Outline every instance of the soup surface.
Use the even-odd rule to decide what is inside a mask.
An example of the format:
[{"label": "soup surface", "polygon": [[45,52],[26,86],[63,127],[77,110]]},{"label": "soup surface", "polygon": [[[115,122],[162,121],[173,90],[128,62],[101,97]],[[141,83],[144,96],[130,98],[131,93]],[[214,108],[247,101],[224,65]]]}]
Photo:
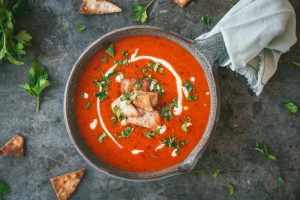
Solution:
[{"label": "soup surface", "polygon": [[74,99],[76,125],[85,143],[98,158],[117,168],[134,172],[144,172],[155,171],[170,167],[181,162],[190,154],[201,138],[208,123],[210,108],[210,94],[206,78],[201,66],[189,52],[177,44],[161,37],[145,36],[131,36],[109,44],[94,56],[85,67],[79,78]]}]

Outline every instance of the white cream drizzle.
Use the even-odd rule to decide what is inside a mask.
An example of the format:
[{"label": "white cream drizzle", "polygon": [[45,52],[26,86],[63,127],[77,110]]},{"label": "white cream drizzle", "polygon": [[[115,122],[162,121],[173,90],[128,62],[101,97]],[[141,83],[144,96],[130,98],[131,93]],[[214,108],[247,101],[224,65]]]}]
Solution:
[{"label": "white cream drizzle", "polygon": [[186,106],[184,106],[184,110],[188,110],[188,107]]},{"label": "white cream drizzle", "polygon": [[209,92],[204,93],[207,95],[209,95]]},{"label": "white cream drizzle", "polygon": [[[182,80],[180,77],[171,65],[171,64],[166,61],[165,60],[150,56],[137,56],[138,50],[139,50],[138,47],[132,55],[131,54],[131,59],[128,61],[129,63],[137,61],[146,59],[151,60],[154,62],[158,62],[163,65],[172,73],[176,80],[177,90],[177,96],[178,94],[177,103],[178,107],[175,107],[173,111],[175,115],[180,115],[182,111],[182,103],[183,99],[182,90]],[[107,129],[103,120],[101,116],[100,101],[98,97],[97,99],[97,107],[98,115],[100,122],[101,125],[103,129],[114,142],[115,143],[121,148],[123,148],[124,147],[120,145],[113,136]],[[115,69],[117,65],[115,63],[105,74],[106,76],[110,73]],[[102,89],[100,86],[99,91],[103,90]]]},{"label": "white cream drizzle", "polygon": [[94,119],[93,122],[90,123],[90,128],[93,130],[95,130],[96,127],[98,122],[97,119]]},{"label": "white cream drizzle", "polygon": [[190,80],[193,82],[195,82],[195,77],[191,77]]},{"label": "white cream drizzle", "polygon": [[187,88],[183,86],[181,87],[184,94],[186,98],[189,96],[189,93],[187,89],[185,89]]},{"label": "white cream drizzle", "polygon": [[176,151],[178,150],[176,149],[173,150],[171,155],[173,156],[171,157],[176,157],[177,155]]},{"label": "white cream drizzle", "polygon": [[89,96],[88,93],[84,92],[83,95],[83,96],[86,100]]},{"label": "white cream drizzle", "polygon": [[140,150],[137,149],[133,150],[130,152],[135,155],[140,153],[144,152],[144,150]]},{"label": "white cream drizzle", "polygon": [[162,144],[158,145],[155,149],[155,151],[162,149],[165,145],[166,144]]},{"label": "white cream drizzle", "polygon": [[117,83],[118,82],[119,82],[119,84],[124,77],[123,74],[118,74],[120,75],[117,75],[115,79]]}]

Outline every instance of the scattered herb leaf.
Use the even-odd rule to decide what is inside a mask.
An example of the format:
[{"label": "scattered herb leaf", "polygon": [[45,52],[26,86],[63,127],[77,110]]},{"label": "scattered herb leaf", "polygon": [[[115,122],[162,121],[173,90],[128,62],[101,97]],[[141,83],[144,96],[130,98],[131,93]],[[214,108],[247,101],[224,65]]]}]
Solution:
[{"label": "scattered herb leaf", "polygon": [[161,112],[161,116],[163,119],[164,117],[166,121],[170,121],[172,117],[172,113],[171,109],[178,106],[176,100],[176,98],[174,98],[171,103],[167,106],[166,107],[162,107]]},{"label": "scattered herb leaf", "polygon": [[284,181],[283,176],[282,178],[281,176],[277,178],[277,182],[280,184],[284,184],[285,183],[285,179]]},{"label": "scattered herb leaf", "polygon": [[300,67],[300,63],[296,62],[292,62],[295,66]]},{"label": "scattered herb leaf", "polygon": [[189,80],[188,80],[184,82],[184,86],[187,90],[189,92],[194,92],[195,90],[193,86],[190,82]]},{"label": "scattered herb leaf", "polygon": [[110,44],[106,50],[105,51],[106,53],[112,57],[115,57],[115,53],[113,44]]},{"label": "scattered herb leaf", "polygon": [[189,117],[187,117],[185,122],[182,124],[181,128],[184,132],[188,133],[186,132],[189,132],[188,126],[191,125],[190,121],[191,123],[191,118]]},{"label": "scattered herb leaf", "polygon": [[87,110],[91,105],[91,103],[89,102],[87,102],[85,107],[86,107]]},{"label": "scattered herb leaf", "polygon": [[188,101],[193,101],[198,99],[198,97],[192,94],[190,95],[186,98]]},{"label": "scattered herb leaf", "polygon": [[122,54],[123,58],[126,58],[128,55],[128,51],[127,50],[123,50]]},{"label": "scattered herb leaf", "polygon": [[229,196],[232,196],[234,194],[235,190],[235,186],[231,183],[227,183],[226,186],[227,190],[228,188]]},{"label": "scattered herb leaf", "polygon": [[106,57],[102,57],[101,60],[103,63],[107,63],[108,62],[108,58]]},{"label": "scattered herb leaf", "polygon": [[102,143],[104,138],[107,137],[108,137],[108,133],[105,132],[101,134],[98,140],[101,144]]},{"label": "scattered herb leaf", "polygon": [[31,67],[28,72],[28,77],[29,83],[21,84],[20,83],[20,87],[24,89],[27,94],[31,95],[36,97],[36,110],[38,113],[40,106],[40,96],[43,90],[50,86],[50,83],[48,79],[48,73],[45,67],[40,63],[36,60],[33,60],[32,63]]},{"label": "scattered herb leaf", "polygon": [[117,119],[120,119],[121,115],[121,111],[120,107],[116,105],[116,106],[113,107],[113,113],[116,115]]},{"label": "scattered herb leaf", "polygon": [[101,100],[100,101],[104,100],[107,96],[106,91],[99,91],[101,92],[96,92],[95,95],[97,97]]},{"label": "scattered herb leaf", "polygon": [[217,169],[213,171],[213,177],[216,178],[221,174],[221,169]]},{"label": "scattered herb leaf", "polygon": [[148,16],[147,14],[147,10],[151,5],[153,2],[153,0],[151,0],[146,6],[140,5],[133,5],[131,9],[132,13],[132,21],[138,22],[142,22],[142,23],[146,22]]},{"label": "scattered herb leaf", "polygon": [[115,127],[117,124],[117,120],[116,116],[112,116],[111,119]]},{"label": "scattered herb leaf", "polygon": [[153,138],[155,134],[155,133],[151,131],[148,131],[143,134],[148,138]]},{"label": "scattered herb leaf", "polygon": [[76,28],[78,31],[82,31],[86,29],[86,25],[82,23],[80,23],[76,25]]},{"label": "scattered herb leaf", "polygon": [[205,168],[201,168],[199,169],[193,169],[192,172],[193,175],[199,175],[204,176],[206,173],[206,169]]},{"label": "scattered herb leaf", "polygon": [[270,160],[277,161],[277,157],[269,152],[269,150],[267,144],[265,144],[261,147],[257,141],[256,146],[254,149],[254,150],[259,151],[259,152]]},{"label": "scattered herb leaf", "polygon": [[201,22],[205,25],[211,25],[212,21],[211,17],[207,16],[203,16],[201,19]]},{"label": "scattered herb leaf", "polygon": [[10,193],[11,191],[10,187],[6,184],[2,182],[0,182],[0,199],[3,199],[3,196]]},{"label": "scattered herb leaf", "polygon": [[130,127],[126,127],[123,131],[122,130],[120,136],[121,134],[121,138],[128,138],[131,134],[134,129],[135,128]]},{"label": "scattered herb leaf", "polygon": [[291,114],[297,114],[298,110],[298,106],[296,104],[289,100],[287,100],[284,102],[284,106],[288,109]]},{"label": "scattered herb leaf", "polygon": [[179,141],[175,140],[175,139],[174,135],[171,134],[167,139],[161,141],[161,143],[166,145],[169,148],[175,148],[176,150],[176,154],[178,154],[181,147],[187,144],[188,142],[188,140]]}]

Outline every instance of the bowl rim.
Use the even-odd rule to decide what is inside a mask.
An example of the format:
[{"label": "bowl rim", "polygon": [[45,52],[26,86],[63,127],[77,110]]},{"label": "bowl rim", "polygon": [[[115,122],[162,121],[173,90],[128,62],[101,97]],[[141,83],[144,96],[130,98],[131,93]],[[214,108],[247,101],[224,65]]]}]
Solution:
[{"label": "bowl rim", "polygon": [[[214,77],[214,73],[212,67],[208,65],[208,61],[194,45],[192,40],[187,39],[176,33],[168,31],[158,27],[152,26],[138,25],[140,26],[132,26],[116,29],[103,35],[94,41],[83,51],[75,62],[69,74],[65,88],[64,95],[64,119],[67,131],[70,138],[76,149],[83,158],[88,163],[99,171],[112,177],[119,179],[128,181],[143,182],[153,181],[158,180],[176,175],[190,172],[194,167],[201,156],[215,127],[218,120],[219,112],[219,102],[218,93],[216,81]],[[75,138],[71,129],[70,120],[69,115],[71,107],[69,105],[70,100],[69,93],[70,93],[71,81],[75,73],[78,69],[84,57],[94,48],[102,42],[106,40],[104,39],[115,34],[134,30],[142,30],[159,31],[163,34],[167,35],[181,41],[191,48],[190,51],[185,47],[177,42],[176,43],[181,46],[188,51],[194,56],[198,62],[200,57],[202,62],[200,63],[205,73],[208,82],[209,82],[207,74],[209,74],[210,78],[209,88],[211,97],[211,103],[210,114],[207,126],[201,138],[190,154],[181,162],[168,168],[159,171],[167,170],[166,173],[159,173],[159,175],[143,178],[126,176],[118,174],[115,174],[108,170],[100,167],[89,158],[81,148]],[[128,172],[134,174],[144,174],[144,172]],[[154,174],[158,172],[146,172],[149,174]],[[116,169],[126,173],[127,171],[119,169]],[[194,54],[197,54],[198,58],[196,58]],[[198,148],[201,142],[201,148]],[[90,56],[90,58],[94,56],[94,54]],[[114,169],[116,167],[110,166]],[[172,171],[168,171],[169,168]]]}]

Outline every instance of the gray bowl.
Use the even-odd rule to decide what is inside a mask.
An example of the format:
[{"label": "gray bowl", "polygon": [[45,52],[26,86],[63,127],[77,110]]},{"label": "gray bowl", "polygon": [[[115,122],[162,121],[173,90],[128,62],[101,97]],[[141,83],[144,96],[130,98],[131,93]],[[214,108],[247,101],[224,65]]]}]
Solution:
[{"label": "gray bowl", "polygon": [[[219,111],[217,90],[212,68],[214,63],[218,58],[223,47],[222,37],[216,37],[206,41],[193,41],[186,39],[175,33],[167,32],[160,28],[148,26],[135,26],[115,30],[101,37],[91,44],[81,55],[75,63],[68,79],[65,91],[64,102],[64,109],[65,121],[68,133],[77,150],[84,159],[92,166],[98,170],[111,176],[126,180],[137,181],[144,181],[157,180],[179,174],[188,173],[193,169],[201,155],[210,137],[217,120]],[[98,158],[94,154],[83,141],[77,128],[74,117],[74,95],[76,86],[79,76],[87,63],[96,53],[102,49],[104,41],[113,41],[133,35],[149,35],[162,37],[177,43],[191,53],[202,66],[208,82],[211,100],[210,114],[208,124],[202,137],[191,153],[189,155],[183,162],[168,168],[159,171],[149,172],[131,172],[119,169],[112,166]]]}]

